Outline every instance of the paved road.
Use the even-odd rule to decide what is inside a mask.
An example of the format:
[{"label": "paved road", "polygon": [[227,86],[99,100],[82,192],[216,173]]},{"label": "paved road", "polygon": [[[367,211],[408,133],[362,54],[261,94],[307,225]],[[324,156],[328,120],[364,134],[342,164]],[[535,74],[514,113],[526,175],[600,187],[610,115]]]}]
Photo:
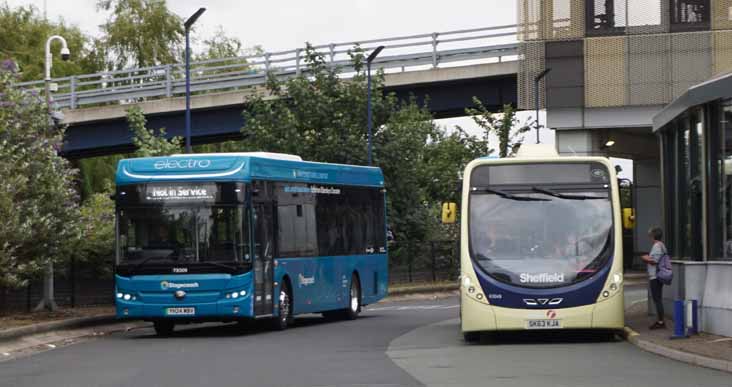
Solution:
[{"label": "paved road", "polygon": [[[299,318],[296,328],[282,332],[271,332],[258,328],[244,332],[231,325],[189,326],[172,338],[161,339],[154,336],[151,329],[142,329],[56,349],[33,356],[0,363],[0,386],[245,386],[338,386],[361,385],[392,386],[436,385],[493,386],[731,386],[729,374],[693,367],[645,353],[624,342],[588,342],[587,338],[563,337],[550,341],[540,341],[522,336],[505,338],[487,345],[464,345],[460,338],[457,325],[457,300],[453,298],[437,301],[418,301],[375,305],[357,321],[327,322],[318,317]],[[645,295],[641,289],[626,294],[630,302]]]}]

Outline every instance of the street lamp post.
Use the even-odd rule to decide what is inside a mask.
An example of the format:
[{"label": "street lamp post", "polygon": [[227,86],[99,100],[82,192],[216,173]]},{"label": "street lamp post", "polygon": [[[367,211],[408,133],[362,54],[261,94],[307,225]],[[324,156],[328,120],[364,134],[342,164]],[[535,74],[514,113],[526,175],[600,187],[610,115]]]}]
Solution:
[{"label": "street lamp post", "polygon": [[[52,115],[53,111],[51,103],[51,97],[50,93],[52,60],[51,48],[51,44],[54,40],[58,40],[62,43],[62,48],[60,52],[62,60],[67,61],[70,57],[70,52],[68,48],[66,40],[61,36],[55,35],[48,38],[45,47],[45,72],[44,77],[46,100],[50,123],[52,120]],[[49,262],[46,268],[43,284],[43,294],[41,300],[34,310],[39,311],[45,309],[54,311],[58,308],[55,302],[54,291],[54,271],[53,262]]]},{"label": "street lamp post", "polygon": [[186,100],[185,121],[186,152],[187,153],[191,153],[191,124],[190,101],[190,46],[189,35],[191,27],[206,10],[206,8],[200,8],[184,22],[185,32],[185,82],[186,86],[185,95]]},{"label": "street lamp post", "polygon": [[371,65],[373,61],[385,47],[383,45],[377,47],[367,58],[366,62],[367,64],[367,117],[368,139],[368,165],[371,166],[372,164],[372,116],[371,93]]},{"label": "street lamp post", "polygon": [[540,107],[539,98],[539,84],[542,79],[551,71],[551,68],[546,68],[534,78],[535,105],[536,113],[535,121],[536,127],[536,144],[540,144],[539,131],[540,127],[539,120],[539,111]]}]

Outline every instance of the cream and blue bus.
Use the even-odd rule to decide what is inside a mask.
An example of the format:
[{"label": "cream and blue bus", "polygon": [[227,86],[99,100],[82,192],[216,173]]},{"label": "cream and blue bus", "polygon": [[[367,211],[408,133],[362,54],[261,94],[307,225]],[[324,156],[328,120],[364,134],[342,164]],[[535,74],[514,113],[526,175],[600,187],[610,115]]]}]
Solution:
[{"label": "cream and blue bus", "polygon": [[524,144],[516,157],[500,159],[481,158],[470,162],[465,169],[462,192],[460,317],[462,332],[466,341],[477,341],[481,332],[512,331],[543,329],[587,329],[611,332],[623,329],[624,321],[622,234],[618,185],[615,171],[608,159],[599,157],[559,157],[552,146]]},{"label": "cream and blue bus", "polygon": [[355,319],[364,305],[376,302],[386,295],[388,280],[384,180],[380,168],[308,162],[297,156],[265,153],[231,153],[227,154],[194,154],[120,160],[116,176],[116,265],[115,274],[116,310],[118,318],[151,320],[159,336],[172,333],[176,324],[209,321],[245,321],[267,318],[277,330],[286,328],[298,313],[322,313],[329,317]]}]

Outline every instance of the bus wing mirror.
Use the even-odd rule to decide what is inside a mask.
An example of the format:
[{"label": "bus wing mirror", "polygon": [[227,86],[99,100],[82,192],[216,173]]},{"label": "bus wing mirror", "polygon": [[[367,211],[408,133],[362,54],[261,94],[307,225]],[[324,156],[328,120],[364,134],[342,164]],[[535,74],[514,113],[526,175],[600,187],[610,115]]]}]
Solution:
[{"label": "bus wing mirror", "polygon": [[456,222],[456,217],[457,207],[456,203],[452,202],[447,202],[442,204],[442,224],[452,224]]},{"label": "bus wing mirror", "polygon": [[624,229],[630,230],[634,228],[635,224],[634,208],[623,208],[622,211],[622,221]]}]

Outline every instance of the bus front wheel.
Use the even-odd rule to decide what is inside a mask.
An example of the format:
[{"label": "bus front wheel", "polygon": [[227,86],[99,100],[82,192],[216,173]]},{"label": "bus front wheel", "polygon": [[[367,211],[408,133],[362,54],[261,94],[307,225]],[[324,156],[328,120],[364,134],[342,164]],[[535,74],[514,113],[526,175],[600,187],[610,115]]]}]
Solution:
[{"label": "bus front wheel", "polygon": [[166,337],[172,335],[174,328],[175,324],[170,321],[156,321],[152,324],[154,325],[154,329],[157,335],[162,337]]},{"label": "bus front wheel", "polygon": [[293,322],[292,299],[291,293],[288,285],[285,281],[280,289],[279,296],[279,315],[273,319],[273,328],[276,330],[285,330]]}]

